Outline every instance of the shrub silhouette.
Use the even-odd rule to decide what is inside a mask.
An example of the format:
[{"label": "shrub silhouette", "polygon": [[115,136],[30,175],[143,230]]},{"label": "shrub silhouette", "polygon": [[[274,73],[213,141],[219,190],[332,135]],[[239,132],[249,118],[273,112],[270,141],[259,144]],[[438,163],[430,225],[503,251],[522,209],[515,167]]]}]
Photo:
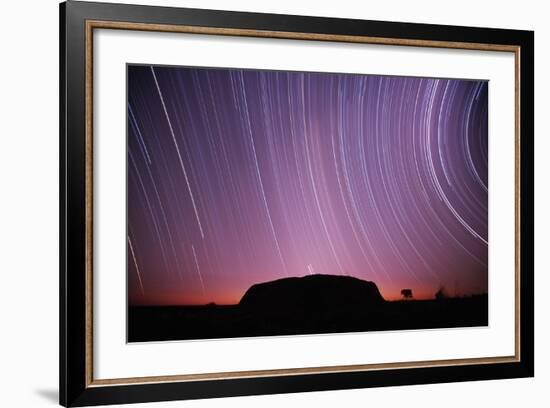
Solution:
[{"label": "shrub silhouette", "polygon": [[435,294],[435,298],[436,300],[440,300],[447,299],[448,297],[447,293],[444,287],[445,286],[440,286],[440,287],[436,293]]},{"label": "shrub silhouette", "polygon": [[412,299],[413,297],[412,289],[402,289],[401,291],[401,295],[402,295],[404,299]]}]

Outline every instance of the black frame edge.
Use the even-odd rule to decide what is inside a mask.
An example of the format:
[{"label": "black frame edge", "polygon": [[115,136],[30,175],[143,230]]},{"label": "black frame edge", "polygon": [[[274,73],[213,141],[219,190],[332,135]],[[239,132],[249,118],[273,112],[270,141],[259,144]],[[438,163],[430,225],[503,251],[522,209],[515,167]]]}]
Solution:
[{"label": "black frame edge", "polygon": [[66,298],[65,289],[65,260],[66,256],[65,249],[65,216],[66,212],[65,201],[66,184],[65,183],[65,155],[66,149],[65,136],[66,128],[65,124],[66,118],[65,114],[66,110],[66,87],[65,83],[66,73],[66,66],[65,62],[66,58],[65,48],[66,32],[65,28],[66,18],[66,4],[62,2],[59,6],[59,187],[59,223],[59,266],[60,270],[59,281],[59,290],[60,294],[59,305],[59,402],[62,406],[67,404],[66,389],[67,371],[65,365],[66,357],[65,359],[66,342],[65,338],[66,326],[66,320],[65,316],[66,306],[64,300]]},{"label": "black frame edge", "polygon": [[295,393],[304,392],[326,391],[381,387],[459,382],[531,377],[531,374],[516,363],[506,363],[502,364],[487,364],[464,366],[453,366],[422,368],[399,370],[386,370],[366,372],[352,372],[240,379],[165,383],[115,386],[103,386],[90,388],[73,402],[73,406],[90,406],[106,404],[122,404],[158,401],[189,400],[195,399]]},{"label": "black frame edge", "polygon": [[[174,400],[375,387],[527,377],[534,376],[534,104],[534,32],[527,31],[388,22],[191,9],[68,1],[59,5],[59,98],[60,161],[59,180],[60,249],[59,350],[59,403],[65,406],[77,406]],[[521,362],[507,363],[353,372],[166,383],[85,387],[85,278],[84,274],[85,166],[84,157],[85,102],[84,37],[86,19],[96,19],[235,28],[266,29],[286,31],[378,36],[392,38],[408,38],[429,40],[476,42],[521,46],[521,149],[520,153],[521,183],[521,255],[520,259],[521,275]]]},{"label": "black frame edge", "polygon": [[527,31],[521,41],[520,62],[520,136],[521,143],[520,154],[520,197],[521,201],[520,214],[520,295],[520,316],[521,320],[520,333],[521,342],[520,346],[521,364],[531,378],[535,375],[535,364],[534,349],[535,345],[534,330],[534,233],[534,118],[534,31]]},{"label": "black frame edge", "polygon": [[60,79],[60,157],[60,251],[60,392],[59,396],[60,404],[67,406],[73,406],[78,398],[86,393],[85,370],[85,266],[85,83],[84,60],[85,50],[84,37],[84,9],[79,2],[68,1],[60,4]]}]

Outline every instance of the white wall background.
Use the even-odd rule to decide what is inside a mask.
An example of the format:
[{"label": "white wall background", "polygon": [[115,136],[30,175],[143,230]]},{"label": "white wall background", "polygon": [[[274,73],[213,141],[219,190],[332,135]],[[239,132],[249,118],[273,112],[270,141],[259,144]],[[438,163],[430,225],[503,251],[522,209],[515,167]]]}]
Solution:
[{"label": "white wall background", "polygon": [[[56,0],[27,0],[22,2],[2,2],[0,8],[2,19],[0,26],[0,385],[0,406],[40,408],[57,405],[58,357],[58,67],[58,8]],[[512,1],[506,0],[443,2],[435,0],[389,0],[380,2],[293,0],[274,0],[267,2],[248,0],[148,0],[141,3],[220,9],[415,22],[528,29],[535,30],[536,52],[536,166],[536,346],[536,379],[493,381],[267,396],[137,405],[151,407],[213,408],[218,407],[341,406],[352,407],[405,405],[409,407],[521,406],[530,407],[546,406],[547,387],[550,382],[550,326],[545,316],[550,307],[550,297],[546,295],[550,284],[546,231],[550,226],[550,219],[546,209],[550,203],[550,191],[544,175],[550,174],[550,161],[545,157],[550,151],[550,125],[546,120],[550,65],[550,29],[545,2],[534,0]]]}]

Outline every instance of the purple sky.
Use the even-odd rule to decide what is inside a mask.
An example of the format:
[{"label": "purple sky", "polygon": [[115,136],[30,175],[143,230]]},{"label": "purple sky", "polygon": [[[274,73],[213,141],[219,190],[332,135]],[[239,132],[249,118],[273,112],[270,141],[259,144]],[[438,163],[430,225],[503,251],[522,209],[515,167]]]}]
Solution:
[{"label": "purple sky", "polygon": [[411,288],[416,298],[431,298],[442,284],[452,296],[487,292],[487,82],[360,75],[128,65],[128,291],[130,304],[235,304],[252,284],[286,277],[320,273],[350,275],[375,282],[386,299],[397,299],[402,288]]}]

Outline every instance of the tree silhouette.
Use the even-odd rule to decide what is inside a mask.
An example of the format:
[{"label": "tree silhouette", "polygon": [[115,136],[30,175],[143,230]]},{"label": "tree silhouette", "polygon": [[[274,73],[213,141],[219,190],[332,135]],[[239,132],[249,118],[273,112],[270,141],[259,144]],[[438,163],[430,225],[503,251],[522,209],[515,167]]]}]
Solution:
[{"label": "tree silhouette", "polygon": [[402,295],[404,299],[412,299],[413,297],[412,289],[402,289],[401,291],[401,295]]},{"label": "tree silhouette", "polygon": [[440,286],[440,287],[436,293],[435,294],[435,299],[438,300],[442,300],[448,298],[448,296],[444,286]]}]

